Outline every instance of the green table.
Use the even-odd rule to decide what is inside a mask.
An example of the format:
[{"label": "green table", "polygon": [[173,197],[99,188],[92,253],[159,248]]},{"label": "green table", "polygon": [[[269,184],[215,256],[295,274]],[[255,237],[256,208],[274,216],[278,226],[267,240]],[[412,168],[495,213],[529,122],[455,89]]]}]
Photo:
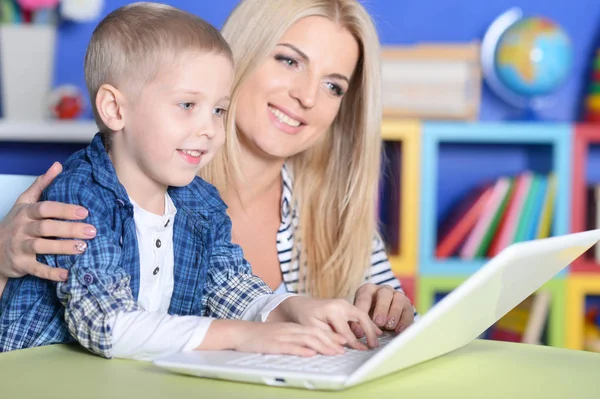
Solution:
[{"label": "green table", "polygon": [[600,398],[600,354],[538,346],[490,341],[477,340],[467,346],[450,354],[374,381],[338,392],[311,391],[263,386],[204,379],[172,374],[156,367],[150,363],[125,360],[106,360],[87,353],[77,347],[60,345],[17,351],[0,354],[0,398],[125,398],[129,399],[222,398],[329,398],[333,397],[374,399],[385,398],[484,398],[521,399],[554,398],[567,399]]}]

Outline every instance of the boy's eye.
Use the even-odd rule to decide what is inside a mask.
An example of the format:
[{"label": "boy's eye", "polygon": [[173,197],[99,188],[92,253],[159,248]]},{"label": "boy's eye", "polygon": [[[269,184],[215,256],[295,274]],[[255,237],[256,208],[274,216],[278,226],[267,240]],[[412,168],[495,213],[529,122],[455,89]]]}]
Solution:
[{"label": "boy's eye", "polygon": [[227,109],[219,107],[213,109],[213,114],[219,117],[223,117],[226,115],[227,111]]},{"label": "boy's eye", "polygon": [[195,104],[190,102],[183,102],[185,103],[180,103],[179,105],[182,109],[187,110],[191,110],[193,109]]}]

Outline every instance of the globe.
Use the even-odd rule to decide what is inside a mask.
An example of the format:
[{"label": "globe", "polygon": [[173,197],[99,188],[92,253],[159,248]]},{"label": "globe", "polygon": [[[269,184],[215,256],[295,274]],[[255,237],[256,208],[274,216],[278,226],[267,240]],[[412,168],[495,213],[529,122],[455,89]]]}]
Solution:
[{"label": "globe", "polygon": [[482,44],[482,67],[484,76],[491,89],[505,101],[520,108],[539,108],[540,100],[556,91],[567,80],[572,64],[572,47],[568,36],[558,24],[547,18],[538,16],[523,18],[520,9],[512,9],[495,20],[488,30]]}]

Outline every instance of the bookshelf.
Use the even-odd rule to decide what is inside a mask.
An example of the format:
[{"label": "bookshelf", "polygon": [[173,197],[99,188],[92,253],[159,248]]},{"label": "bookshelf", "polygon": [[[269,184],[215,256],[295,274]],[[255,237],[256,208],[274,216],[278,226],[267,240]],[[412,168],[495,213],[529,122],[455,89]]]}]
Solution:
[{"label": "bookshelf", "polygon": [[[547,343],[552,346],[559,347],[565,347],[565,328],[566,308],[565,299],[566,285],[564,279],[553,279],[544,285],[538,292],[547,291],[550,295],[550,309],[548,314],[547,327]],[[424,314],[435,305],[438,295],[445,295],[452,291],[466,280],[468,276],[463,276],[459,277],[455,276],[421,276],[418,280],[418,286],[417,309],[420,314]]]},{"label": "bookshelf", "polygon": [[[592,149],[600,149],[600,126],[588,125],[583,124],[575,126],[573,140],[573,148],[572,161],[573,165],[571,190],[572,194],[572,223],[571,230],[575,232],[586,230],[586,223],[588,208],[588,201],[586,192],[588,184],[595,184],[600,183],[600,171],[595,168],[590,168],[591,161],[600,162],[600,156],[594,157],[597,152]],[[595,273],[600,275],[600,267],[591,256],[583,256],[572,263],[571,268],[574,273]],[[597,159],[589,159],[592,157]]]},{"label": "bookshelf", "polygon": [[384,165],[381,172],[395,181],[391,184],[397,188],[399,201],[392,201],[392,206],[400,206],[397,211],[400,218],[399,223],[392,223],[391,228],[400,230],[392,235],[398,242],[388,243],[393,250],[389,251],[389,256],[393,271],[402,280],[414,276],[416,272],[418,240],[419,235],[418,228],[418,223],[420,168],[420,151],[421,125],[418,121],[398,120],[386,120],[382,125],[382,136],[386,149],[399,152],[400,160],[399,164],[400,170],[392,170]]},{"label": "bookshelf", "polygon": [[566,311],[566,345],[568,349],[582,350],[584,347],[584,318],[586,297],[589,295],[600,296],[600,274],[596,273],[587,273],[580,272],[571,274],[567,280]]},{"label": "bookshelf", "polygon": [[50,120],[37,122],[19,121],[13,121],[0,119],[0,141],[9,142],[42,142],[65,143],[86,143],[90,141],[97,132],[97,127],[94,121],[82,120],[65,121],[55,120]]},{"label": "bookshelf", "polygon": [[571,176],[571,129],[570,125],[510,123],[501,124],[491,123],[424,123],[422,129],[421,196],[420,221],[419,276],[458,276],[471,275],[485,263],[488,259],[463,260],[459,258],[438,259],[435,255],[438,225],[452,205],[478,185],[504,175],[516,174],[526,169],[541,173],[555,172],[557,182],[557,192],[553,221],[552,234],[564,234],[570,231],[570,197],[567,183]]},{"label": "bookshelf", "polygon": [[[382,134],[385,144],[399,146],[402,157],[396,164],[400,200],[396,201],[399,230],[398,241],[391,244],[400,250],[391,254],[392,268],[405,286],[419,313],[424,314],[432,307],[438,294],[450,292],[487,262],[487,258],[464,260],[458,257],[439,259],[435,256],[439,224],[455,205],[476,186],[504,175],[514,176],[526,170],[542,174],[554,173],[557,183],[552,224],[551,235],[558,235],[586,229],[586,186],[600,183],[600,125],[532,122],[528,123],[514,122],[498,123],[476,122],[432,122],[387,120],[383,123]],[[590,259],[580,258],[544,286],[551,294],[546,338],[548,345],[578,349],[583,347],[583,336],[586,298],[596,295],[600,298],[600,266]],[[384,197],[382,201],[394,201],[389,197]]]}]

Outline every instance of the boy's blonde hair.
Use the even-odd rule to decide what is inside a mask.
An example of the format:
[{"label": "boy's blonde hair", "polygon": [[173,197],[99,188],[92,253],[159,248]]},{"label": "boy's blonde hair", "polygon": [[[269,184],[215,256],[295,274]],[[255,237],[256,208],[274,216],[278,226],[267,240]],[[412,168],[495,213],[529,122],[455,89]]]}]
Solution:
[{"label": "boy's blonde hair", "polygon": [[98,24],[93,33],[87,49],[84,66],[86,82],[96,122],[100,131],[104,134],[105,142],[109,142],[108,130],[99,117],[95,104],[95,100],[100,87],[104,84],[109,84],[128,93],[132,98],[136,98],[145,84],[151,81],[165,65],[176,60],[182,52],[189,51],[213,52],[225,56],[233,62],[232,51],[217,29],[197,16],[168,5],[149,2],[137,2],[119,8],[110,13]]},{"label": "boy's blonde hair", "polygon": [[348,90],[343,99],[337,116],[323,140],[306,150],[287,159],[294,172],[294,197],[298,204],[300,222],[294,238],[296,256],[299,255],[299,291],[320,297],[350,297],[363,281],[370,268],[374,239],[377,235],[376,214],[376,197],[379,178],[381,142],[380,128],[382,111],[381,96],[380,46],[374,23],[358,0],[242,0],[225,23],[222,32],[233,51],[236,70],[232,100],[229,108],[226,145],[200,173],[226,196],[229,182],[241,174],[239,133],[236,129],[236,98],[244,83],[264,62],[285,32],[300,19],[311,16],[324,17],[346,29],[353,35],[360,47],[360,57]]}]

